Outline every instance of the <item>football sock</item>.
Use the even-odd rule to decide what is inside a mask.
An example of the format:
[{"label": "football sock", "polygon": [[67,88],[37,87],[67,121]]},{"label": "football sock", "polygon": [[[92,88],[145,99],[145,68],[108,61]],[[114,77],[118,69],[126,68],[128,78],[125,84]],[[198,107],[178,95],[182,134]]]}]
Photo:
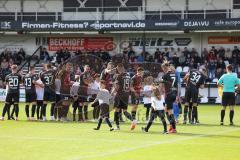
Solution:
[{"label": "football sock", "polygon": [[112,125],[109,119],[110,118],[105,118],[105,120],[110,128],[112,128]]},{"label": "football sock", "polygon": [[14,108],[16,117],[18,117],[19,111],[19,105],[18,104],[14,104]]},{"label": "football sock", "polygon": [[176,129],[175,121],[174,116],[172,113],[169,117],[170,117],[170,124],[171,124],[173,129]]},{"label": "football sock", "polygon": [[179,110],[179,114],[182,114],[182,107],[181,103],[178,103]]},{"label": "football sock", "polygon": [[147,108],[146,111],[146,120],[149,120],[149,116],[150,108]]},{"label": "football sock", "polygon": [[221,112],[221,122],[225,121],[224,120],[225,114],[225,110],[222,109]]},{"label": "football sock", "polygon": [[184,121],[188,120],[187,119],[188,111],[188,106],[184,106]]},{"label": "football sock", "polygon": [[43,104],[41,112],[42,112],[42,116],[45,117],[46,117],[46,110],[47,104]]},{"label": "football sock", "polygon": [[2,116],[3,118],[5,115],[7,111],[8,113],[9,108],[10,110],[10,105],[7,103],[5,103],[5,105],[3,109]]},{"label": "football sock", "polygon": [[117,126],[119,126],[119,112],[114,112],[114,120]]},{"label": "football sock", "polygon": [[50,116],[54,116],[54,113],[55,103],[52,103],[51,106],[50,112]]},{"label": "football sock", "polygon": [[31,111],[31,117],[34,117],[35,115],[36,105],[34,103],[32,106],[32,111],[31,109],[32,113]]},{"label": "football sock", "polygon": [[230,120],[230,123],[233,123],[234,111],[235,110],[230,110],[229,116]]},{"label": "football sock", "polygon": [[192,121],[193,120],[192,115],[192,106],[190,109],[189,107],[188,116],[189,121]]},{"label": "football sock", "polygon": [[99,118],[98,122],[97,129],[100,129],[103,119],[101,118]]},{"label": "football sock", "polygon": [[126,111],[124,111],[124,115],[130,120],[133,121],[133,119],[130,113]]},{"label": "football sock", "polygon": [[79,121],[83,120],[83,106],[79,106],[79,112],[78,110],[79,116]]},{"label": "football sock", "polygon": [[27,118],[29,118],[29,105],[26,105],[25,108],[25,110]]},{"label": "football sock", "polygon": [[197,119],[196,118],[197,107],[195,106],[193,106],[192,117],[192,121],[195,122],[196,122]]},{"label": "football sock", "polygon": [[198,120],[198,106],[196,109],[196,115],[195,116],[197,122]]},{"label": "football sock", "polygon": [[88,106],[86,105],[84,105],[84,115],[86,121],[88,118]]},{"label": "football sock", "polygon": [[132,111],[131,113],[132,117],[132,119],[134,119],[135,121],[136,117],[136,111]]}]

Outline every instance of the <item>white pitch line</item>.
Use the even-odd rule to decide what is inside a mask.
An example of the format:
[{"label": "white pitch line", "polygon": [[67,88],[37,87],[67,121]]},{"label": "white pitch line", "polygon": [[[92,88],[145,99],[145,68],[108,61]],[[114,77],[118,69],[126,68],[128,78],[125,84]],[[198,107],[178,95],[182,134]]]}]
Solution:
[{"label": "white pitch line", "polygon": [[219,136],[217,135],[222,134],[238,131],[240,130],[240,128],[237,129],[233,129],[225,131],[222,131],[211,133],[206,134],[202,135],[197,135],[190,137],[181,138],[171,139],[166,141],[162,141],[150,144],[146,144],[141,146],[134,147],[125,149],[107,153],[96,155],[90,156],[92,155],[83,156],[79,158],[71,158],[71,160],[78,160],[89,159],[96,158],[105,157],[113,155],[127,152],[135,150],[140,149],[151,147],[156,145],[165,144],[180,142],[182,141],[195,139],[203,137],[214,136]]}]

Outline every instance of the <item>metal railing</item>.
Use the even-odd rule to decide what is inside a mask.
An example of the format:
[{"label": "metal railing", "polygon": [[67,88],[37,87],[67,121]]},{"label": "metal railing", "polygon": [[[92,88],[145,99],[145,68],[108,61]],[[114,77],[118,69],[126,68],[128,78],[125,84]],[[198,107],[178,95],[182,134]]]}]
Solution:
[{"label": "metal railing", "polygon": [[208,17],[214,18],[214,16],[217,18],[221,17],[222,18],[236,18],[240,17],[240,11],[231,9],[221,9],[209,10],[205,9],[199,10],[165,10],[160,8],[154,7],[156,8],[146,7],[137,6],[135,7],[96,7],[98,8],[90,7],[86,7],[82,8],[76,7],[64,7],[62,12],[18,12],[20,11],[12,12],[0,12],[0,21],[12,20],[17,21],[32,21],[51,20],[55,21],[66,20],[82,20],[80,19],[89,20],[121,20],[126,19],[127,21],[129,17],[135,20],[141,20],[152,19],[156,20],[173,19],[197,19],[195,18],[204,19],[208,19]]}]

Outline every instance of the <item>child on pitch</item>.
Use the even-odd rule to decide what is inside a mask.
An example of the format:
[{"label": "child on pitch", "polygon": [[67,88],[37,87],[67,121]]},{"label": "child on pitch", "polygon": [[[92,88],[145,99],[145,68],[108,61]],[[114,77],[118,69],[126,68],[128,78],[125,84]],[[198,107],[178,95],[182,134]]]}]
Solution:
[{"label": "child on pitch", "polygon": [[111,97],[112,97],[108,90],[106,89],[106,85],[105,81],[101,80],[103,81],[100,81],[100,89],[98,93],[96,98],[93,103],[99,102],[100,112],[99,118],[98,120],[98,124],[96,128],[93,129],[95,130],[99,130],[101,126],[103,120],[105,117],[105,120],[110,128],[110,131],[112,131],[115,129],[112,126],[112,125],[109,119],[109,105]]},{"label": "child on pitch", "polygon": [[164,109],[165,111],[164,102],[165,104],[164,99],[164,95],[162,95],[157,87],[154,87],[153,90],[153,96],[151,98],[152,113],[149,121],[148,122],[146,127],[142,127],[142,129],[144,132],[148,132],[148,131],[152,124],[154,120],[157,116],[161,119],[164,129],[163,134],[168,134],[167,129],[167,124],[165,118],[165,114]]},{"label": "child on pitch", "polygon": [[144,81],[146,82],[144,82],[145,84],[143,90],[143,96],[144,94],[143,100],[144,106],[146,109],[146,121],[150,120],[149,119],[149,115],[151,107],[151,99],[152,89],[153,77],[151,76],[147,76],[149,77],[146,77]]}]

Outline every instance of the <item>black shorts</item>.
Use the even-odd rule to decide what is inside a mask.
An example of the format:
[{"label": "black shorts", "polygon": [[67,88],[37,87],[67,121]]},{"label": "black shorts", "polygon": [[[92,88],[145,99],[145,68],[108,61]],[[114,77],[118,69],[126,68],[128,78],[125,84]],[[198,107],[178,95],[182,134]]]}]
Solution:
[{"label": "black shorts", "polygon": [[173,104],[176,100],[177,95],[177,91],[172,91],[170,92],[166,95],[165,100],[166,107],[168,110],[173,109]]},{"label": "black shorts", "polygon": [[11,93],[7,93],[6,100],[6,102],[10,103],[14,103],[12,104],[17,103],[19,102],[19,94],[20,96],[19,92],[11,92],[13,93],[9,92]]},{"label": "black shorts", "polygon": [[51,102],[55,102],[55,92],[51,89],[47,87],[45,87],[44,90],[44,99],[43,97],[44,101]]},{"label": "black shorts", "polygon": [[67,101],[71,100],[71,96],[66,94],[61,94],[60,98],[61,96],[61,100]]},{"label": "black shorts", "polygon": [[140,102],[140,95],[136,95],[135,93],[131,93],[131,103],[134,105],[138,105]]},{"label": "black shorts", "polygon": [[193,102],[191,103],[196,103],[197,105],[198,101],[198,97],[199,91],[196,87],[188,87],[187,89],[186,87],[185,98],[185,102],[188,103]]},{"label": "black shorts", "polygon": [[235,93],[233,92],[223,92],[222,99],[222,106],[234,106],[235,104]]},{"label": "black shorts", "polygon": [[126,96],[122,97],[116,96],[114,100],[114,107],[116,108],[123,109],[127,109],[128,107],[128,97]]},{"label": "black shorts", "polygon": [[81,103],[88,102],[88,97],[86,96],[79,96],[79,102]]},{"label": "black shorts", "polygon": [[61,95],[59,94],[55,94],[55,102],[56,104],[61,101]]},{"label": "black shorts", "polygon": [[26,91],[25,94],[26,95],[25,98],[25,102],[28,103],[36,102],[37,96],[36,92],[34,91],[28,92],[30,91]]},{"label": "black shorts", "polygon": [[147,103],[149,104],[144,104],[144,107],[147,108],[151,108],[151,103]]},{"label": "black shorts", "polygon": [[109,117],[109,105],[105,103],[101,104],[100,105],[100,116],[103,117]]}]

